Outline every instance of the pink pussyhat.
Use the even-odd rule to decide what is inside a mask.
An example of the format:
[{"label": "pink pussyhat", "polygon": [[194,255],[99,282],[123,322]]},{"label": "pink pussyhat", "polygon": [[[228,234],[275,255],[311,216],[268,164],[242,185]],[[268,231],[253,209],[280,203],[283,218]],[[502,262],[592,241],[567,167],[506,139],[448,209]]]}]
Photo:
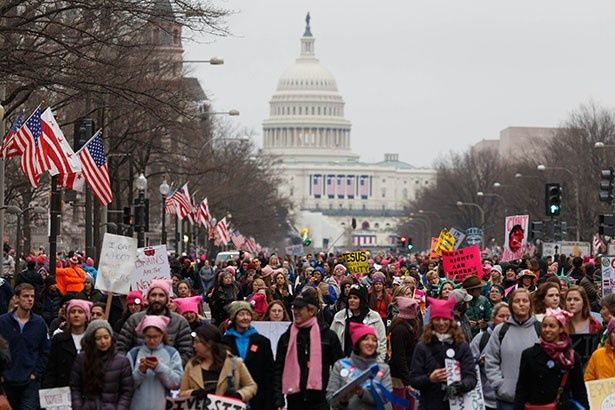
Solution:
[{"label": "pink pussyhat", "polygon": [[399,296],[395,298],[399,311],[397,317],[404,319],[415,319],[418,315],[418,302],[415,298]]},{"label": "pink pussyhat", "polygon": [[183,298],[179,298],[173,299],[173,303],[175,303],[178,307],[179,313],[182,314],[188,312],[192,312],[198,314],[199,310],[198,308],[202,301],[202,296],[197,296]]},{"label": "pink pussyhat", "polygon": [[351,339],[353,346],[365,336],[370,335],[376,336],[376,331],[372,326],[354,322],[350,322],[349,326],[349,330]]},{"label": "pink pussyhat", "polygon": [[169,317],[160,315],[145,315],[141,320],[135,329],[137,332],[142,334],[146,328],[150,327],[154,327],[158,329],[162,332],[166,332],[167,327],[171,319]]},{"label": "pink pussyhat", "polygon": [[454,320],[453,311],[456,302],[456,298],[450,298],[446,300],[436,299],[430,297],[426,297],[428,302],[430,310],[430,319],[441,318],[452,320]]},{"label": "pink pussyhat", "polygon": [[568,322],[574,315],[571,313],[558,307],[557,309],[547,308],[544,318],[545,317],[553,316],[560,324],[564,330],[566,330],[566,326]]},{"label": "pink pussyhat", "polygon": [[69,301],[69,302],[66,309],[67,316],[69,315],[71,310],[76,307],[80,308],[85,312],[86,320],[89,322],[91,318],[91,310],[93,303],[89,301],[81,299],[73,299]]},{"label": "pink pussyhat", "polygon": [[153,289],[158,288],[162,290],[167,296],[167,297],[170,295],[172,287],[172,283],[170,280],[160,279],[156,279],[151,282],[151,283],[148,289],[147,294],[148,295]]}]

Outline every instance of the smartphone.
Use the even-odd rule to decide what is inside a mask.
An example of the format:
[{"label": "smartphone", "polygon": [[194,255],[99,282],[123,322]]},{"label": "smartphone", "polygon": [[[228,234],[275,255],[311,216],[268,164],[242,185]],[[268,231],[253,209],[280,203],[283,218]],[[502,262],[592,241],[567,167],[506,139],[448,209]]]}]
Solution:
[{"label": "smartphone", "polygon": [[158,358],[155,356],[146,356],[145,359],[149,361],[158,361]]}]

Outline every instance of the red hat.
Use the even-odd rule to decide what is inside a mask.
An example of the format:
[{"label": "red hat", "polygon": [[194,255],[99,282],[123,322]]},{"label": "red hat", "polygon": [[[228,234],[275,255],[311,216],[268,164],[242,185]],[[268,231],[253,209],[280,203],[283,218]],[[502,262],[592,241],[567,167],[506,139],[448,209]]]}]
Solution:
[{"label": "red hat", "polygon": [[79,258],[75,255],[73,256],[69,259],[69,261],[70,263],[75,264],[79,264]]},{"label": "red hat", "polygon": [[201,254],[199,257],[200,261],[204,261],[203,262],[206,260],[206,256],[205,254]]},{"label": "red hat", "polygon": [[42,265],[43,264],[45,264],[46,260],[47,259],[45,255],[39,255],[37,258],[37,262]]},{"label": "red hat", "polygon": [[349,330],[351,339],[353,346],[365,336],[370,335],[376,336],[376,331],[372,326],[354,322],[350,322],[349,326]]},{"label": "red hat", "polygon": [[182,314],[188,312],[192,312],[198,314],[199,310],[198,308],[200,303],[202,302],[202,296],[199,295],[197,296],[183,298],[179,298],[173,299],[173,303],[175,303],[178,307],[179,313]]},{"label": "red hat", "polygon": [[139,305],[143,303],[143,299],[142,292],[138,290],[134,290],[129,292],[126,298],[126,305],[135,304]]},{"label": "red hat", "polygon": [[92,267],[94,264],[94,260],[90,257],[89,256],[86,260],[86,265]]},{"label": "red hat", "polygon": [[441,318],[452,320],[454,320],[453,314],[453,310],[456,303],[457,303],[457,299],[453,297],[447,300],[435,299],[430,297],[426,297],[430,308],[430,319]]}]

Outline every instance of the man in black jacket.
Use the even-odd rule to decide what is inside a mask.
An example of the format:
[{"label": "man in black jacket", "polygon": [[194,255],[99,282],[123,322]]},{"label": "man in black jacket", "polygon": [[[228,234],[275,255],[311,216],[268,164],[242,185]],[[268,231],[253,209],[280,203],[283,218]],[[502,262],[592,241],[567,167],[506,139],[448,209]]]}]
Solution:
[{"label": "man in black jacket", "polygon": [[[326,389],[329,379],[330,369],[336,361],[343,357],[340,341],[335,333],[324,324],[316,321],[316,316],[319,304],[316,290],[312,288],[306,288],[293,302],[294,322],[278,341],[274,374],[274,401],[277,409],[284,409],[284,394],[286,394],[287,410],[322,410],[329,409],[326,399]],[[321,361],[319,365],[309,362],[313,352],[311,342],[319,343],[314,338],[313,326],[318,326],[316,336],[319,336]],[[320,384],[318,389],[307,387],[316,379],[309,374],[310,369],[321,367]],[[286,363],[293,359],[298,362],[299,374],[298,380],[292,370],[292,363]],[[283,390],[283,386],[293,385],[297,385],[297,390],[287,388]],[[296,357],[286,357],[289,350],[296,353]]]}]

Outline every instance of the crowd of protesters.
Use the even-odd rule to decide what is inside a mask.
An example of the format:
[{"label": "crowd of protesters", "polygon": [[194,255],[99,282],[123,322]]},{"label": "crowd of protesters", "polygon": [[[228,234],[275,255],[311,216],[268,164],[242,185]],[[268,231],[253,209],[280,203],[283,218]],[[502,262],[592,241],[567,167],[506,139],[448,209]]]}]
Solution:
[{"label": "crowd of protesters", "polygon": [[[553,403],[557,409],[589,408],[585,381],[615,377],[615,293],[604,296],[596,270],[599,260],[561,255],[556,258],[528,257],[513,263],[499,263],[497,256],[483,258],[483,272],[455,281],[450,279],[439,261],[421,254],[401,255],[386,253],[370,256],[366,273],[350,273],[341,255],[318,253],[300,257],[239,253],[238,257],[215,265],[203,254],[170,258],[171,280],[153,280],[145,292],[136,291],[110,298],[96,289],[96,261],[75,251],[59,255],[54,277],[49,274],[48,258],[42,250],[18,261],[5,244],[0,293],[0,369],[2,373],[2,389],[13,409],[37,409],[39,389],[69,387],[74,409],[165,409],[165,399],[175,391],[178,398],[204,398],[213,394],[241,400],[252,409],[448,409],[450,401],[475,389],[480,378],[486,409],[518,410]],[[288,322],[288,327],[275,344],[256,329],[254,321]],[[338,390],[375,365],[378,370],[367,380],[339,396]],[[445,364],[447,359],[457,360],[459,373],[453,376]]]}]

